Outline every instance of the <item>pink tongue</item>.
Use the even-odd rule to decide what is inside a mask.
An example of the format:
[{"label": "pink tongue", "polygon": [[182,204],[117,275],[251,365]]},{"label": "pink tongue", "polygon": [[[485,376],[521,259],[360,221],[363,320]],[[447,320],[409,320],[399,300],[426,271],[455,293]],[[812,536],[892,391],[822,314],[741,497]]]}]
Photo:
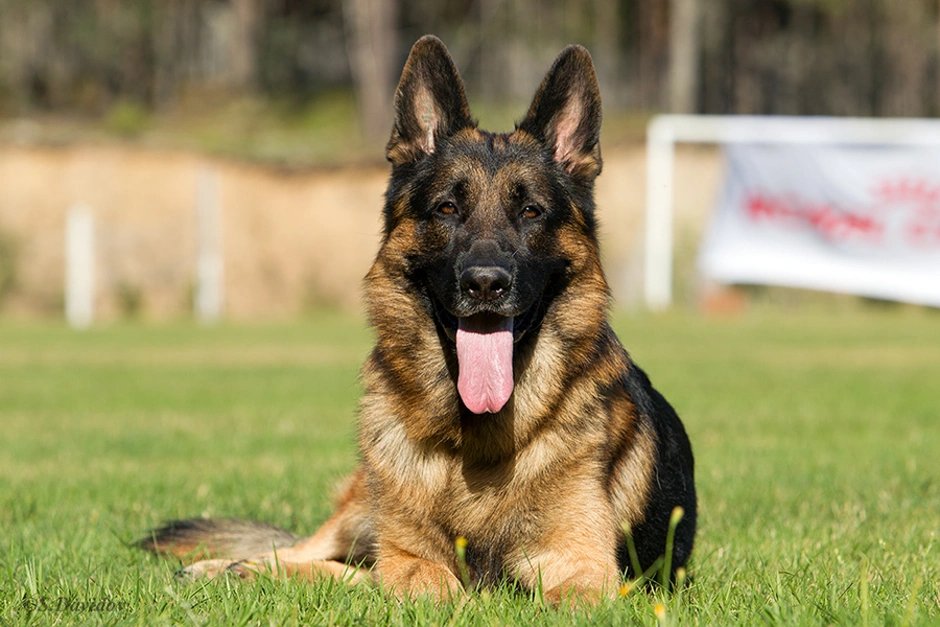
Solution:
[{"label": "pink tongue", "polygon": [[505,405],[513,391],[512,355],[513,347],[513,319],[486,315],[477,315],[469,318],[460,318],[456,338],[456,345],[459,368],[458,391],[466,407],[474,413],[497,412]]}]

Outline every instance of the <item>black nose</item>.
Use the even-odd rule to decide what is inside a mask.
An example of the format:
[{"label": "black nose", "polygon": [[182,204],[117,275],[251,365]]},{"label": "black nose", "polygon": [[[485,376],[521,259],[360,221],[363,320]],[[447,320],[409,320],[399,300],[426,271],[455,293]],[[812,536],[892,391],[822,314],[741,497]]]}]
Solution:
[{"label": "black nose", "polygon": [[486,302],[494,300],[506,293],[511,286],[512,278],[508,271],[498,266],[472,266],[464,269],[460,276],[460,285],[463,292],[472,298]]}]

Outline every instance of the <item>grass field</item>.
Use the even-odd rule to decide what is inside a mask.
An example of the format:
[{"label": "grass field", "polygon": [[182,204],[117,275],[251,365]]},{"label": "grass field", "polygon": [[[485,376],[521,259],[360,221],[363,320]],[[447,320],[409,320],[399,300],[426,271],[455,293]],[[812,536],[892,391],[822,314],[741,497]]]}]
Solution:
[{"label": "grass field", "polygon": [[687,587],[675,594],[640,589],[589,613],[560,611],[505,590],[473,595],[465,604],[391,603],[374,589],[269,580],[183,583],[173,576],[178,565],[126,548],[126,543],[165,518],[210,515],[257,518],[309,533],[328,515],[331,485],[355,466],[354,429],[358,366],[369,348],[370,334],[357,320],[325,313],[291,325],[205,328],[193,325],[108,327],[77,334],[57,325],[0,324],[0,625],[51,624],[359,624],[370,625],[767,624],[940,625],[940,314],[908,310],[812,314],[753,314],[735,321],[708,321],[686,316],[619,318],[616,326],[624,342],[683,417],[696,453],[701,523]]}]

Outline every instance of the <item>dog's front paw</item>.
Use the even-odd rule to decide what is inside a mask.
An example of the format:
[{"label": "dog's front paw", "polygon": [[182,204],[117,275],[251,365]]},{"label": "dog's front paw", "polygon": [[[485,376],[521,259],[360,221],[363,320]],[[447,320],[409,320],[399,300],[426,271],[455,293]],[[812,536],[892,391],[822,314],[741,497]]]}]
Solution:
[{"label": "dog's front paw", "polygon": [[232,573],[245,580],[249,580],[253,579],[263,572],[271,572],[270,563],[265,559],[246,559],[241,561],[232,562],[227,566],[226,571]]},{"label": "dog's front paw", "polygon": [[233,565],[238,563],[231,560],[223,559],[210,559],[196,562],[185,567],[177,572],[177,576],[182,579],[192,580],[206,578],[210,579],[215,578],[229,571]]}]

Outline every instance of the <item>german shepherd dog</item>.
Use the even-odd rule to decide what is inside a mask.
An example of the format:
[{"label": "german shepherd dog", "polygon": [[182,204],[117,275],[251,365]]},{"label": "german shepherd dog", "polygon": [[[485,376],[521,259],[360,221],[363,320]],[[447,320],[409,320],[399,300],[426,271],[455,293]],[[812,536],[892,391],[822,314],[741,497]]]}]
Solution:
[{"label": "german shepherd dog", "polygon": [[397,596],[448,598],[465,589],[508,581],[556,604],[570,598],[590,603],[618,592],[620,575],[637,576],[664,555],[672,510],[681,506],[685,514],[675,531],[672,566],[684,566],[692,549],[697,519],[692,450],[679,417],[625,352],[608,323],[609,290],[600,264],[593,193],[594,179],[600,172],[600,94],[591,58],[584,48],[572,45],[562,51],[541,84],[526,115],[511,134],[482,132],[472,118],[456,67],[442,41],[429,35],[414,44],[395,93],[395,121],[385,154],[391,165],[380,251],[365,280],[366,304],[377,342],[362,371],[363,386],[358,441],[362,463],[341,491],[337,510],[313,536],[302,540],[267,525],[229,520],[196,520],[171,522],[138,544],[151,551],[198,559],[184,573],[210,576],[223,572],[370,579]]}]

